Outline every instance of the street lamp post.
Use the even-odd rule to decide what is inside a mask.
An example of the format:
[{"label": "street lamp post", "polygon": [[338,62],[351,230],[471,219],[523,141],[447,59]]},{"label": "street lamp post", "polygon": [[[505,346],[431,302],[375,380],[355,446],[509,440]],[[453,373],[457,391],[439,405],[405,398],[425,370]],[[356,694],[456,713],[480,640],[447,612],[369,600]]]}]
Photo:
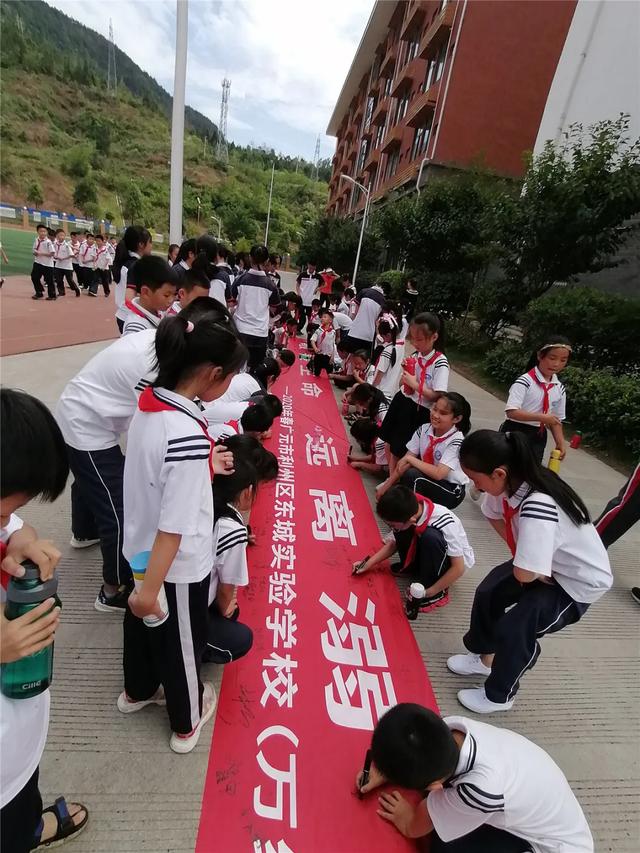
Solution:
[{"label": "street lamp post", "polygon": [[418,176],[416,182],[416,190],[418,197],[421,192],[421,181],[424,167],[431,161],[431,157],[424,157],[420,164]]},{"label": "street lamp post", "polygon": [[177,0],[176,31],[176,51],[171,133],[170,208],[170,241],[181,244],[183,223],[183,177],[185,98],[188,24],[188,0]]},{"label": "street lamp post", "polygon": [[270,188],[269,197],[267,219],[265,233],[264,246],[268,245],[268,237],[270,221],[270,217],[272,198],[274,181],[275,167],[275,161],[272,166],[272,171]]},{"label": "street lamp post", "polygon": [[340,176],[340,180],[344,179],[356,186],[365,194],[365,203],[359,239],[352,280],[352,287],[355,287],[357,274],[366,222],[370,201],[370,190],[350,176],[343,173]]},{"label": "street lamp post", "polygon": [[198,197],[196,197],[197,205],[197,221],[198,227],[200,223],[201,203],[201,199]]},{"label": "street lamp post", "polygon": [[221,234],[221,227],[222,223],[220,218],[214,215],[211,215],[211,219],[216,221],[218,226],[218,230],[217,239],[220,240]]}]

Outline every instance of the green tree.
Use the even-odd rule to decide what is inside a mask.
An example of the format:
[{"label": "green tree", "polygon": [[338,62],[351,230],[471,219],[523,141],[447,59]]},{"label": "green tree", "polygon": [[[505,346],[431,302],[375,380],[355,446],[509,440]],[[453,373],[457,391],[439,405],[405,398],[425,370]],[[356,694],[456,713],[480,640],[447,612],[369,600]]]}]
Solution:
[{"label": "green tree", "polygon": [[42,187],[39,181],[32,181],[27,188],[26,193],[26,201],[35,207],[40,207],[43,202],[43,192]]},{"label": "green tree", "polygon": [[92,146],[87,144],[81,144],[70,148],[64,155],[62,165],[62,171],[71,177],[80,178],[86,177],[90,173],[91,166]]},{"label": "green tree", "polygon": [[[305,223],[305,229],[301,236],[298,259],[301,264],[314,259],[321,267],[329,265],[339,272],[351,271],[354,265],[360,235],[361,223],[348,218],[335,217],[324,214],[316,220]],[[379,239],[371,230],[365,230],[360,259],[360,270],[369,269],[378,266],[382,246]]]},{"label": "green tree", "polygon": [[95,183],[91,177],[84,177],[79,180],[74,188],[73,199],[74,205],[80,209],[86,211],[87,204],[97,204],[97,188]]},{"label": "green tree", "polygon": [[141,190],[137,183],[132,180],[124,186],[121,195],[121,199],[122,211],[124,218],[132,224],[136,221],[143,221],[145,218],[145,201]]}]

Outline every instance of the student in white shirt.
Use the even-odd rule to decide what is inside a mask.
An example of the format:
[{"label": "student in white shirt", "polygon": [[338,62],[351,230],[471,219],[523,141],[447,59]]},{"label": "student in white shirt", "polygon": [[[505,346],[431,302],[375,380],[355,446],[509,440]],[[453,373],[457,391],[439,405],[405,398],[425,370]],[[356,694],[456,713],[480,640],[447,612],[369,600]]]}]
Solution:
[{"label": "student in white shirt", "polygon": [[177,298],[167,310],[165,316],[171,316],[177,314],[193,301],[198,298],[209,296],[209,281],[206,274],[197,270],[191,269],[180,280],[176,295]]},{"label": "student in white shirt", "polygon": [[430,851],[437,853],[594,853],[593,839],[583,812],[562,771],[545,751],[517,733],[464,717],[452,716],[441,719],[434,711],[413,703],[399,703],[379,719],[371,740],[372,763],[368,782],[364,785],[361,772],[356,779],[356,789],[365,794],[386,783],[420,792],[425,798],[415,807],[393,788],[380,796],[378,816],[392,823],[407,839],[430,835]]},{"label": "student in white shirt", "polygon": [[94,234],[88,232],[79,252],[79,257],[81,281],[81,285],[86,291],[88,296],[97,297],[96,269],[97,247]]},{"label": "student in white shirt", "polygon": [[231,290],[232,299],[237,302],[234,314],[234,320],[239,334],[249,351],[249,369],[251,373],[265,358],[268,342],[270,307],[280,305],[280,297],[276,287],[265,271],[269,256],[268,249],[262,245],[254,245],[250,251],[251,269],[244,273],[234,280]]},{"label": "student in white shirt", "polygon": [[65,296],[65,290],[64,283],[66,278],[67,286],[75,292],[77,298],[80,296],[80,290],[73,278],[73,260],[75,256],[74,250],[70,243],[66,241],[66,235],[64,229],[58,229],[56,232],[56,239],[54,245],[54,259],[55,265],[54,274],[58,295]]},{"label": "student in white shirt", "polygon": [[399,389],[400,379],[403,369],[402,364],[404,356],[404,345],[397,344],[397,339],[399,328],[397,320],[392,313],[383,314],[378,324],[378,334],[382,340],[382,348],[374,364],[372,383],[375,387],[379,387],[383,392],[390,403]]},{"label": "student in white shirt", "polygon": [[450,509],[455,509],[465,497],[466,484],[470,481],[460,467],[459,452],[464,437],[471,429],[470,417],[471,409],[467,400],[455,392],[442,392],[430,410],[430,424],[422,424],[407,443],[407,453],[398,462],[393,475],[377,488],[377,498],[381,497],[392,485],[399,481],[432,500]]},{"label": "student in white shirt", "polygon": [[355,297],[354,302],[357,308],[346,342],[350,352],[354,352],[363,349],[373,354],[373,344],[376,334],[376,325],[379,316],[382,312],[386,302],[385,288],[388,286],[380,284],[361,290]]},{"label": "student in white shirt", "polygon": [[541,462],[544,454],[547,438],[547,429],[551,432],[561,459],[566,455],[566,449],[562,425],[566,412],[566,396],[564,386],[559,382],[557,374],[566,367],[571,353],[571,346],[567,338],[559,335],[551,335],[552,341],[541,346],[532,356],[528,366],[528,372],[519,377],[511,386],[505,409],[507,418],[500,427],[501,432],[520,431],[527,437],[537,458]]},{"label": "student in white shirt", "polygon": [[177,244],[173,243],[169,245],[167,255],[167,261],[172,267],[176,262],[177,256],[179,252],[180,246]]},{"label": "student in white shirt", "polygon": [[54,258],[55,252],[53,244],[48,235],[48,228],[44,225],[38,225],[37,234],[33,246],[33,254],[34,260],[31,273],[31,278],[35,292],[31,299],[43,299],[44,293],[43,279],[47,289],[47,300],[51,301],[56,299],[56,294],[54,276]]},{"label": "student in white shirt", "polygon": [[[123,509],[123,484],[124,458],[120,445],[121,435],[126,432],[137,405],[138,395],[153,382],[157,374],[154,344],[156,329],[150,329],[119,339],[93,357],[65,387],[56,408],[56,417],[63,433],[74,481],[71,488],[71,504],[72,548],[84,548],[100,543],[103,563],[103,582],[94,604],[96,611],[107,613],[121,613],[126,606],[132,583],[130,567],[122,552],[124,520]],[[182,313],[193,322],[204,316],[215,322],[232,326],[228,312],[212,300],[204,297],[191,303]]]},{"label": "student in white shirt", "polygon": [[170,308],[175,299],[177,279],[172,269],[163,258],[151,255],[141,258],[133,265],[128,278],[129,283],[135,286],[137,296],[124,302],[128,312],[122,331],[123,336],[151,328],[156,328],[165,312]]},{"label": "student in white shirt", "polygon": [[[296,278],[296,291],[299,298],[301,299],[304,315],[308,321],[311,312],[311,307],[314,300],[319,292],[323,282],[321,277],[317,270],[317,266],[315,261],[309,261],[304,272],[301,271]],[[304,321],[302,321],[299,327],[299,333],[304,327]]]},{"label": "student in white shirt", "polygon": [[334,315],[329,309],[322,309],[320,313],[320,325],[311,337],[311,348],[314,354],[313,359],[313,368],[314,376],[319,377],[324,369],[328,377],[330,375],[335,347],[336,341],[336,333],[333,327],[333,323]]},{"label": "student in white shirt", "polygon": [[[193,323],[183,313],[164,319],[156,333],[155,346],[159,372],[153,386],[143,390],[129,429],[124,476],[124,553],[128,560],[143,552],[151,552],[142,585],[130,595],[124,621],[124,691],[117,700],[120,712],[132,713],[150,704],[166,704],[172,733],[169,746],[177,753],[190,752],[197,744],[202,727],[214,712],[216,699],[213,684],[200,682],[200,667],[207,640],[208,602],[212,556],[213,505],[212,478],[233,469],[233,457],[222,445],[217,447],[207,433],[207,423],[195,400],[211,401],[225,391],[235,373],[245,365],[248,353],[228,324],[224,325],[202,318]],[[146,626],[143,617],[165,615],[157,598],[163,587],[169,616],[161,625]]]},{"label": "student in white shirt", "polygon": [[413,492],[405,486],[399,485],[391,488],[378,502],[377,513],[392,529],[392,535],[386,539],[382,548],[354,569],[356,575],[365,572],[397,553],[400,561],[391,567],[393,574],[408,572],[425,587],[425,595],[419,603],[419,612],[426,613],[449,603],[449,589],[462,575],[466,569],[472,568],[475,562],[474,554],[460,520],[451,511]]},{"label": "student in white shirt", "polygon": [[121,334],[128,315],[128,310],[125,305],[125,301],[133,299],[136,295],[136,290],[134,285],[127,280],[133,266],[138,259],[151,253],[152,247],[152,240],[150,232],[145,228],[131,225],[125,231],[123,237],[117,245],[112,271],[115,285],[116,323]]},{"label": "student in white shirt", "polygon": [[[0,452],[0,547],[3,584],[0,588],[0,618],[1,630],[0,663],[6,665],[47,648],[53,643],[61,612],[51,597],[29,612],[9,622],[4,615],[4,587],[10,576],[20,577],[25,572],[20,563],[29,559],[39,567],[41,580],[46,581],[52,577],[61,555],[52,541],[38,539],[36,531],[15,514],[20,507],[37,497],[48,502],[54,501],[64,490],[69,470],[63,438],[51,413],[39,400],[25,393],[4,388],[0,390],[0,414],[3,430]],[[11,853],[26,853],[38,845],[71,837],[81,830],[89,819],[87,809],[80,804],[68,803],[62,798],[54,805],[44,810],[38,784],[39,765],[46,741],[49,719],[50,694],[48,689],[35,696],[24,699],[11,699],[0,693],[0,848]],[[62,826],[66,809],[70,819]]]},{"label": "student in white shirt", "polygon": [[97,297],[97,291],[100,284],[103,288],[104,296],[108,297],[110,293],[109,280],[109,268],[111,257],[102,234],[95,235],[95,249],[94,272],[93,281],[88,291],[88,295],[92,297]]},{"label": "student in white shirt", "polygon": [[521,677],[536,664],[541,651],[539,639],[578,621],[584,614],[612,585],[612,575],[606,551],[582,501],[572,488],[553,472],[540,466],[525,436],[518,432],[504,433],[480,429],[466,437],[460,450],[460,464],[476,487],[486,493],[482,508],[484,514],[509,547],[512,558],[488,573],[476,590],[468,632],[462,640],[470,653],[451,656],[446,665],[457,674],[487,677],[484,687],[459,691],[458,699],[464,706],[477,713],[505,711],[512,707]]},{"label": "student in white shirt", "polygon": [[449,366],[447,358],[437,347],[443,345],[443,332],[441,320],[434,314],[426,312],[414,316],[409,328],[409,339],[416,350],[411,357],[403,360],[403,370],[400,389],[393,398],[381,434],[388,447],[390,474],[394,473],[397,462],[406,452],[406,444],[419,426],[430,421],[430,408],[441,392],[448,390]]}]

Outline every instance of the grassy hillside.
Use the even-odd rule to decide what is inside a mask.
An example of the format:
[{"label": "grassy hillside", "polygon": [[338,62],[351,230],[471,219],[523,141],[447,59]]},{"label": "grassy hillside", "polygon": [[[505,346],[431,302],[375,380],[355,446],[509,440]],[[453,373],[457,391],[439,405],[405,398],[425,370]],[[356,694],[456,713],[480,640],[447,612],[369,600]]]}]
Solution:
[{"label": "grassy hillside", "polygon": [[[38,68],[46,34],[28,29],[28,20],[21,20],[22,34],[6,9],[16,3],[3,3],[1,99],[2,158],[0,164],[0,195],[3,202],[112,219],[119,225],[134,218],[165,234],[168,228],[170,125],[163,105],[149,95],[138,97],[122,84],[115,99],[106,94],[104,81],[83,56],[71,57],[66,69],[58,63],[51,72]],[[327,183],[310,179],[310,164],[303,162],[298,173],[293,158],[276,157],[275,152],[231,146],[229,165],[214,162],[212,135],[200,135],[194,128],[186,130],[184,204],[186,232],[218,228],[210,218],[213,213],[222,219],[225,238],[244,247],[264,235],[271,165],[275,157],[276,169],[269,243],[276,251],[295,250],[305,223],[325,205]],[[4,50],[10,34],[24,38],[24,51]],[[84,75],[83,62],[91,70]]]}]

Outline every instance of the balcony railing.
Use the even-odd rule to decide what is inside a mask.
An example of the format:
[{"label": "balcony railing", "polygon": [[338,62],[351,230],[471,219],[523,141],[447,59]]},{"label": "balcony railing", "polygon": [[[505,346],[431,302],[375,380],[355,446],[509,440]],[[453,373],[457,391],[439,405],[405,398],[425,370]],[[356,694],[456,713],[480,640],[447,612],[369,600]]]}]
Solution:
[{"label": "balcony railing", "polygon": [[406,34],[412,30],[412,28],[417,28],[422,22],[426,13],[426,3],[421,0],[412,0],[409,5],[409,10],[401,31],[401,38],[404,38]]},{"label": "balcony railing", "polygon": [[373,113],[372,118],[372,124],[378,125],[384,123],[379,119],[384,119],[388,112],[391,104],[391,98],[388,96],[381,99]]},{"label": "balcony railing", "polygon": [[383,152],[387,152],[401,144],[405,129],[404,124],[396,124],[388,132],[384,140],[380,150]]},{"label": "balcony railing", "polygon": [[422,93],[416,97],[410,105],[404,122],[409,126],[415,127],[420,125],[428,112],[434,110],[436,105],[440,86],[440,79],[432,84],[427,91]]},{"label": "balcony railing", "polygon": [[433,52],[448,36],[453,23],[456,8],[456,4],[452,2],[448,2],[444,9],[443,9],[425,33],[421,41],[418,55],[423,58],[430,56]]},{"label": "balcony railing", "polygon": [[391,95],[396,96],[399,91],[405,86],[409,86],[417,79],[423,79],[426,69],[426,61],[422,58],[416,57],[406,64],[397,75],[392,88]]}]

